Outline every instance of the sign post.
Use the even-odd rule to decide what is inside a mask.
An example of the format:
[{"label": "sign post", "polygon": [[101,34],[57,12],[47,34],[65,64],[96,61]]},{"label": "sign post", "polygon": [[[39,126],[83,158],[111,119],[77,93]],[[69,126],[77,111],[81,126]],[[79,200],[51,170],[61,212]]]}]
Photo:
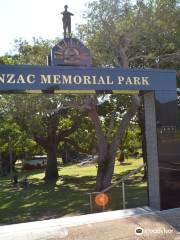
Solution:
[{"label": "sign post", "polygon": [[135,69],[109,68],[95,68],[91,67],[92,63],[91,55],[89,49],[77,39],[71,37],[71,13],[67,11],[67,5],[63,15],[64,33],[64,39],[53,47],[48,57],[48,66],[15,65],[0,65],[0,93],[65,93],[69,94],[74,93],[82,94],[101,93],[127,93],[129,94],[141,92],[144,96],[145,118],[145,130],[147,150],[148,179],[149,191],[149,206],[161,210],[180,206],[180,127],[180,122],[177,117],[176,77],[176,72],[171,70]]}]

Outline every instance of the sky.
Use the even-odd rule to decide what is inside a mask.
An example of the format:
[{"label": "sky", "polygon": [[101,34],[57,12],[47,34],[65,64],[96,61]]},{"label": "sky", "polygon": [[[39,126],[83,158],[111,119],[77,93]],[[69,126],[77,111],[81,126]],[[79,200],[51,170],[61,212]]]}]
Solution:
[{"label": "sky", "polygon": [[60,14],[64,9],[64,4],[69,6],[68,10],[75,14],[72,18],[72,33],[75,29],[76,24],[82,23],[85,21],[82,16],[83,12],[86,8],[86,4],[92,0],[0,0],[0,56],[10,53],[13,49],[14,44],[14,40],[21,38],[27,40],[31,42],[33,37],[41,37],[44,39],[52,39],[63,36],[62,15]]}]

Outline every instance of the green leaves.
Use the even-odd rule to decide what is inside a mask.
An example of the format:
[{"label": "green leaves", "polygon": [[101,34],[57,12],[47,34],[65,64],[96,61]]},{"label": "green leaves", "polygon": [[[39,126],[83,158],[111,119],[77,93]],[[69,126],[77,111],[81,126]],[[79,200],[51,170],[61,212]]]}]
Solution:
[{"label": "green leaves", "polygon": [[[93,1],[88,7],[86,14],[87,24],[81,25],[79,29],[80,34],[87,43],[92,52],[95,66],[102,66],[110,65],[117,66],[121,64],[120,57],[121,59],[120,49],[127,44],[127,55],[128,55],[131,67],[149,67],[172,68],[179,69],[180,67],[179,54],[177,54],[180,48],[180,7],[175,0],[171,1],[163,0],[157,0],[139,1],[135,4],[129,1],[112,0],[114,1],[106,0],[101,0],[97,1]],[[168,59],[168,63],[167,60],[167,54],[169,54]],[[156,62],[158,58],[160,62]]]},{"label": "green leaves", "polygon": [[16,152],[16,155],[23,155],[28,152],[32,151],[32,150],[36,144],[33,140],[29,139],[27,135],[13,119],[9,115],[5,115],[3,120],[3,122],[1,118],[0,127],[0,152],[8,152],[10,146],[13,151]]}]

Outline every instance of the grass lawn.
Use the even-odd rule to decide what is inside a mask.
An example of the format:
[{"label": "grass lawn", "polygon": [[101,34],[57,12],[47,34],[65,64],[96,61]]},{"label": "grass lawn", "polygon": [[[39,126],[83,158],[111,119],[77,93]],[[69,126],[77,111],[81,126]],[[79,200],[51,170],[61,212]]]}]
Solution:
[{"label": "grass lawn", "polygon": [[[60,167],[59,172],[60,178],[56,183],[45,183],[42,179],[45,173],[41,170],[19,172],[19,179],[23,178],[26,174],[30,183],[28,189],[16,188],[12,187],[9,177],[0,177],[0,224],[7,224],[31,221],[66,216],[85,214],[90,212],[89,199],[87,193],[93,191],[95,188],[96,170],[97,170],[95,165],[91,165],[80,167],[76,165],[69,165],[64,167]],[[142,173],[140,173],[126,181],[125,189],[126,187],[126,194],[127,206],[128,208],[147,205],[147,183],[142,181]],[[115,172],[113,179],[114,182],[130,171],[136,168],[142,163],[142,159],[128,159],[121,167],[118,162],[116,163]],[[106,210],[116,210],[122,208],[122,201],[121,186],[117,186],[109,192],[110,202]]]}]

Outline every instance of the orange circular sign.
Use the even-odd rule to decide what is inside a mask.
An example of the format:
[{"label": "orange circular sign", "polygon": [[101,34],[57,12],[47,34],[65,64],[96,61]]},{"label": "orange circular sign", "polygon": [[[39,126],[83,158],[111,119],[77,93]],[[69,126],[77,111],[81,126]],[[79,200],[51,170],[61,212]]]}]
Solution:
[{"label": "orange circular sign", "polygon": [[108,195],[104,193],[99,193],[101,194],[96,195],[95,199],[95,203],[99,206],[106,206],[108,204],[109,200],[109,199]]}]

